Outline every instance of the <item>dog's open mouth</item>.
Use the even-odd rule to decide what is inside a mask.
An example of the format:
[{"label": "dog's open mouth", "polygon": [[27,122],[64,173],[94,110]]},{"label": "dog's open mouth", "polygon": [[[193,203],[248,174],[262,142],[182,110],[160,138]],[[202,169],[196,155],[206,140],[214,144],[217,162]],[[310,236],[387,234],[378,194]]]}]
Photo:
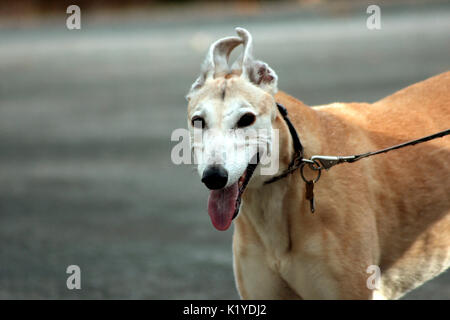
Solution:
[{"label": "dog's open mouth", "polygon": [[215,228],[221,231],[227,230],[230,226],[233,219],[237,216],[239,212],[242,195],[254,172],[258,164],[258,161],[251,161],[244,173],[233,185],[219,190],[211,190],[208,202],[208,213]]}]

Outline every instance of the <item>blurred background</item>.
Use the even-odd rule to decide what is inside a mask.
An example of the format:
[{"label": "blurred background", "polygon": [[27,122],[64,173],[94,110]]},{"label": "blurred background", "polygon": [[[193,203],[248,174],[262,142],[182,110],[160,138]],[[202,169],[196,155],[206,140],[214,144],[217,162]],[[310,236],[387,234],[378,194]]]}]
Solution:
[{"label": "blurred background", "polygon": [[[0,2],[0,298],[129,299],[238,299],[233,277],[231,247],[232,229],[220,233],[212,227],[206,209],[208,192],[191,166],[172,165],[169,151],[177,143],[170,141],[172,130],[186,127],[186,104],[184,96],[197,75],[208,45],[220,37],[233,35],[235,26],[245,27],[253,34],[256,57],[266,61],[279,74],[279,87],[310,105],[341,101],[375,101],[406,86],[450,69],[450,1],[225,1],[38,1]],[[450,299],[450,275],[449,271],[408,295],[404,299]],[[73,264],[81,267],[81,290],[68,291],[66,267]],[[76,3],[81,9],[81,30],[68,30],[66,7]],[[378,4],[381,9],[381,30],[367,30],[368,4]]]}]

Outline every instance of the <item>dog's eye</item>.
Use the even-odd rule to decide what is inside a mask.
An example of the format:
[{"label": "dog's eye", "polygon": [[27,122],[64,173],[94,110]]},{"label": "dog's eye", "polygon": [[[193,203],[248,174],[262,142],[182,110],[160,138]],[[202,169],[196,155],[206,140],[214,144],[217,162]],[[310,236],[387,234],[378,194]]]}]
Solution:
[{"label": "dog's eye", "polygon": [[250,113],[246,113],[241,117],[237,123],[237,127],[240,128],[246,127],[254,123],[255,119],[256,119],[254,114]]},{"label": "dog's eye", "polygon": [[205,121],[202,117],[198,116],[194,116],[191,120],[191,123],[193,127],[198,128],[204,129],[206,125]]}]

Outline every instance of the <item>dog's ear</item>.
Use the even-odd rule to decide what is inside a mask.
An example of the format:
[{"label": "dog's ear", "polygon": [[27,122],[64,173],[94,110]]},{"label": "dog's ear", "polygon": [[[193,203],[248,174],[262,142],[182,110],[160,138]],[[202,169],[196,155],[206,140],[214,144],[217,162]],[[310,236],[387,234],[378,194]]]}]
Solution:
[{"label": "dog's ear", "polygon": [[242,43],[242,39],[238,37],[227,37],[218,40],[211,45],[206,56],[205,60],[202,65],[201,70],[201,74],[192,85],[190,91],[186,97],[188,101],[193,92],[202,87],[205,82],[208,78],[214,78],[224,76],[232,71],[231,70],[228,64],[229,57],[233,49],[237,46]]},{"label": "dog's ear", "polygon": [[[275,94],[278,90],[277,85],[278,78],[275,72],[265,63],[261,61],[253,59],[252,54],[253,46],[251,34],[246,29],[240,28],[235,28],[239,37],[228,37],[220,39],[212,44],[209,49],[201,69],[201,74],[192,85],[190,90],[186,98],[188,101],[193,93],[204,85],[205,81],[209,78],[214,78],[226,75],[230,73],[239,74],[244,77],[257,86],[271,94]],[[244,48],[240,56],[230,69],[228,63],[230,54],[236,46],[243,44]]]},{"label": "dog's ear", "polygon": [[271,94],[275,94],[278,90],[277,83],[278,77],[274,71],[264,62],[258,60],[254,60],[252,56],[253,46],[252,36],[246,29],[240,28],[236,28],[236,32],[242,40],[244,48],[243,52],[233,65],[232,68],[233,72],[241,72],[241,75],[247,78],[251,82]]},{"label": "dog's ear", "polygon": [[274,71],[264,62],[257,60],[252,62],[251,67],[247,68],[247,75],[250,81],[264,90],[273,95],[277,93],[278,89],[277,85],[278,77]]}]

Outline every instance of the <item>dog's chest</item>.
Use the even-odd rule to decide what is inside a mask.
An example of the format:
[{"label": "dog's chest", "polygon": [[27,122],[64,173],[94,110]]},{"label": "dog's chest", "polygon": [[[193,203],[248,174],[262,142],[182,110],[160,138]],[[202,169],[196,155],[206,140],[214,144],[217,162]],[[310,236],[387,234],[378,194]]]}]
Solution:
[{"label": "dog's chest", "polygon": [[257,236],[256,242],[259,242],[262,250],[267,258],[268,263],[272,264],[271,268],[278,269],[282,266],[284,260],[289,254],[292,245],[290,237],[288,210],[286,210],[286,205],[284,201],[285,192],[285,188],[282,187],[277,190],[273,190],[273,188],[268,188],[256,194],[252,194],[251,197],[245,198],[242,205],[243,212],[247,217]]},{"label": "dog's chest", "polygon": [[263,189],[258,192],[251,193],[249,197],[244,198],[242,204],[243,214],[246,215],[247,221],[254,231],[252,243],[259,243],[259,249],[263,254],[268,265],[275,271],[283,273],[288,271],[287,268],[291,264],[293,257],[304,257],[306,261],[310,257],[316,257],[321,256],[323,249],[323,242],[314,222],[316,219],[309,213],[304,215],[300,211],[310,207],[302,205],[302,188],[295,188],[293,192],[288,192],[288,187],[282,184],[275,187]]}]

